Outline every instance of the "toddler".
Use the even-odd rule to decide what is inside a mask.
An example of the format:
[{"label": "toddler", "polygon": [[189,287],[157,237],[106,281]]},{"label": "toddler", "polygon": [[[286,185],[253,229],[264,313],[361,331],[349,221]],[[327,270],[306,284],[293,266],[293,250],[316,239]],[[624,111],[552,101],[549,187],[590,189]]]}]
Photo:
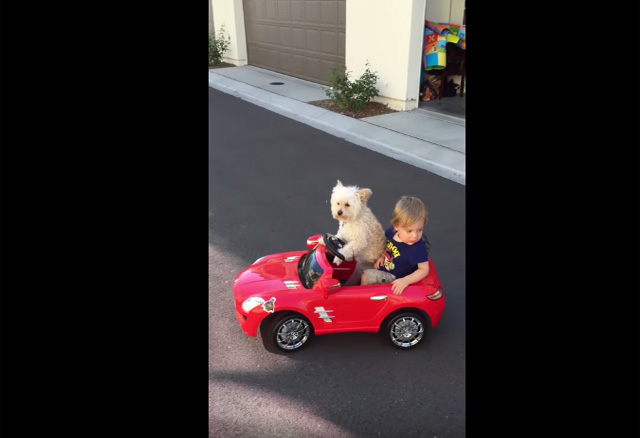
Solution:
[{"label": "toddler", "polygon": [[384,283],[391,283],[393,293],[397,295],[402,293],[407,286],[421,280],[429,274],[428,253],[422,239],[423,231],[427,221],[427,210],[425,204],[418,198],[411,196],[403,196],[395,205],[391,221],[391,226],[385,232],[387,243],[385,254],[375,261],[374,268],[365,270],[361,277],[361,285]]}]

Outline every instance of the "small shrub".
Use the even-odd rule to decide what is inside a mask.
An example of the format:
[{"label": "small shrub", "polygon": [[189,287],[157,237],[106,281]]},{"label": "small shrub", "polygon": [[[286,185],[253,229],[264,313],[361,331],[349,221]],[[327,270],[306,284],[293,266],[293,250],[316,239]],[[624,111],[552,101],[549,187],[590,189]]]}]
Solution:
[{"label": "small shrub", "polygon": [[215,65],[219,64],[227,51],[229,47],[230,43],[230,36],[225,38],[225,28],[223,24],[216,35],[214,32],[209,32],[209,65]]},{"label": "small shrub", "polygon": [[378,96],[378,90],[376,87],[378,77],[376,72],[371,72],[367,61],[365,71],[360,78],[352,82],[349,78],[351,72],[347,70],[345,65],[332,70],[330,77],[331,88],[325,90],[325,94],[339,107],[341,111],[357,112],[363,109],[366,103],[370,102],[373,97]]}]

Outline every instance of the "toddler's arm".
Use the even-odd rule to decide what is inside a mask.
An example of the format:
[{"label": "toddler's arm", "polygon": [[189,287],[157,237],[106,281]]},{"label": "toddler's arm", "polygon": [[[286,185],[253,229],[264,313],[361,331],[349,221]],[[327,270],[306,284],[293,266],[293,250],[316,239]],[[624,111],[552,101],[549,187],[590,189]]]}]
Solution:
[{"label": "toddler's arm", "polygon": [[411,274],[401,278],[396,279],[392,283],[392,290],[394,294],[398,295],[402,293],[407,286],[421,280],[426,277],[429,273],[429,266],[428,261],[423,263],[419,263],[416,270]]},{"label": "toddler's arm", "polygon": [[383,254],[374,262],[373,267],[374,269],[378,269],[384,262],[385,258],[384,254]]}]

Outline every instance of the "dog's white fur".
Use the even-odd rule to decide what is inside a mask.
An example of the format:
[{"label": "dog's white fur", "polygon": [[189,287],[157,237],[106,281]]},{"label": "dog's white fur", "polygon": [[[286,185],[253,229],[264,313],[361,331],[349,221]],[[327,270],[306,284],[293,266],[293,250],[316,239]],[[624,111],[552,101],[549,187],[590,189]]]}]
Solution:
[{"label": "dog's white fur", "polygon": [[[348,260],[355,258],[359,265],[359,271],[374,263],[386,250],[386,239],[382,226],[366,203],[373,193],[369,188],[360,189],[356,186],[344,186],[339,179],[332,191],[331,200],[331,209],[332,215],[340,224],[336,236],[347,243],[339,251]],[[339,264],[340,260],[336,256],[334,263]]]}]

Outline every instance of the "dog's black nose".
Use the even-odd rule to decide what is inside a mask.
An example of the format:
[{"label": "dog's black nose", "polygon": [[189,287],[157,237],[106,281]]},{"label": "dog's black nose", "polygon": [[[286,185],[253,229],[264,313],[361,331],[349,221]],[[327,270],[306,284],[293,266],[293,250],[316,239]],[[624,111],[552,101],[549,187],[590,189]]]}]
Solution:
[{"label": "dog's black nose", "polygon": [[338,216],[341,216],[343,212],[341,211],[343,210],[340,210],[337,212]]}]

